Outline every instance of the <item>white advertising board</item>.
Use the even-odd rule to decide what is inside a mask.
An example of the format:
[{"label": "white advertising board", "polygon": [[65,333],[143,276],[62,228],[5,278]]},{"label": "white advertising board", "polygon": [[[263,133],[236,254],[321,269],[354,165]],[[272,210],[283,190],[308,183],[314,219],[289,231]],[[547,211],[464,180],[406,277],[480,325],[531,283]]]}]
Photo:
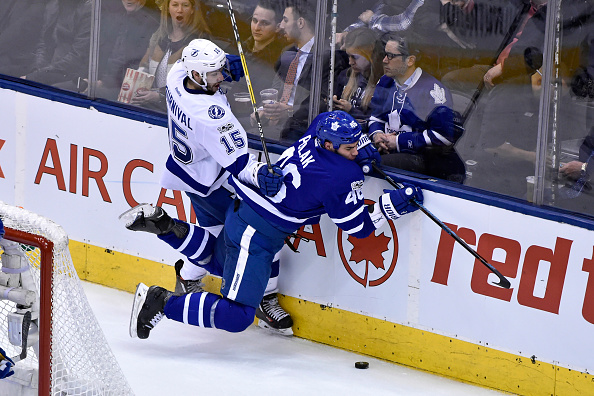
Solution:
[{"label": "white advertising board", "polygon": [[[320,224],[299,232],[310,240],[299,239],[297,254],[284,247],[280,281],[281,292],[291,296],[492,347],[501,350],[584,371],[593,368],[594,284],[593,231],[538,218],[425,190],[425,205],[511,280],[513,288],[506,290],[491,285],[488,270],[421,212],[417,212],[386,225],[365,241],[349,238],[324,216]],[[190,219],[190,203],[181,193],[161,190],[158,180],[169,151],[166,128],[0,89],[2,127],[0,134],[0,200],[23,207],[52,219],[64,227],[71,239],[169,264],[179,258],[179,254],[150,235],[128,231],[117,220],[118,215],[137,202],[160,203],[174,217]],[[365,196],[374,200],[389,186],[385,181],[369,177],[364,188]]]}]

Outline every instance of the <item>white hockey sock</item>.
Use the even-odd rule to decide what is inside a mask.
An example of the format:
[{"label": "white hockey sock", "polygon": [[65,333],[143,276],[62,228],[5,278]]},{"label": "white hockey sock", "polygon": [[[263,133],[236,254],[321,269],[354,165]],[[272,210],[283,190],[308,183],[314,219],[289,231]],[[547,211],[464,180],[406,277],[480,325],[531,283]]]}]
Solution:
[{"label": "white hockey sock", "polygon": [[183,266],[180,271],[181,277],[185,280],[197,280],[202,278],[209,272],[202,267],[193,264],[189,262],[185,261]]}]

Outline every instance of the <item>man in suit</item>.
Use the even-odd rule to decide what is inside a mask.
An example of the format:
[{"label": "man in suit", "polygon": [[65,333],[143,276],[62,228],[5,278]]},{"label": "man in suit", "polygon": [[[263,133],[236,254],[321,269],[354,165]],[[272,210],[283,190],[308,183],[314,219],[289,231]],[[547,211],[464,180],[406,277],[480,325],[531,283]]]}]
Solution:
[{"label": "man in suit", "polygon": [[[282,54],[276,66],[276,73],[272,85],[278,92],[278,102],[270,104],[265,104],[260,115],[265,122],[272,126],[277,125],[280,129],[280,139],[291,142],[301,137],[307,128],[310,102],[310,93],[312,78],[312,65],[314,48],[315,16],[315,4],[306,0],[290,0],[286,6],[280,26],[288,41],[292,43]],[[320,105],[325,108],[327,101],[327,94],[324,89],[328,84],[330,58],[328,50],[323,56],[322,79],[321,77],[322,95]],[[340,71],[342,62],[334,66],[336,71]],[[325,111],[321,107],[319,111]]]}]

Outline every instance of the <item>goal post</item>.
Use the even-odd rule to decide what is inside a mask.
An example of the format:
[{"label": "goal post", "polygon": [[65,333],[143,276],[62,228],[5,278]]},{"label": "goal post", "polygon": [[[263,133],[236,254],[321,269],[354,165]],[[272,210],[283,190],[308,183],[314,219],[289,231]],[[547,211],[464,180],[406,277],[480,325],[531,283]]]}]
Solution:
[{"label": "goal post", "polygon": [[[27,341],[27,357],[15,363],[15,375],[0,381],[0,395],[77,395],[133,395],[132,391],[111,350],[89,304],[71,259],[68,247],[68,237],[63,228],[49,219],[18,207],[8,205],[0,201],[0,213],[6,232],[0,244],[2,271],[0,275],[0,345],[9,357],[18,356],[21,352],[21,343],[14,340],[14,320],[25,311],[31,312],[31,325]],[[35,292],[35,302],[28,307],[15,297],[18,291]]]}]

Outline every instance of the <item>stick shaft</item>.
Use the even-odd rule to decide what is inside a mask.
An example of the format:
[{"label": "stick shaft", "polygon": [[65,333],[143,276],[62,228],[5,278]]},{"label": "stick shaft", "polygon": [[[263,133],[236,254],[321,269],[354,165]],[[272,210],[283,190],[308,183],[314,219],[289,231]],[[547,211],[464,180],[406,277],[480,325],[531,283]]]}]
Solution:
[{"label": "stick shaft", "polygon": [[263,149],[264,154],[269,171],[272,171],[272,167],[267,148],[263,130],[259,114],[257,107],[252,85],[243,49],[241,43],[236,21],[231,2],[231,0],[227,0],[227,3],[233,31],[245,76],[247,84],[251,102],[255,116]]},{"label": "stick shaft", "polygon": [[[492,272],[497,275],[500,281],[496,284],[504,288],[508,289],[511,285],[508,279],[503,276],[498,270],[489,263],[452,230],[423,205],[415,200],[411,202],[416,206],[426,215],[449,235],[454,238],[454,240],[460,244],[469,252]],[[376,164],[372,164],[374,170],[383,176],[388,183],[398,190],[403,186],[397,183],[381,169]]]}]

